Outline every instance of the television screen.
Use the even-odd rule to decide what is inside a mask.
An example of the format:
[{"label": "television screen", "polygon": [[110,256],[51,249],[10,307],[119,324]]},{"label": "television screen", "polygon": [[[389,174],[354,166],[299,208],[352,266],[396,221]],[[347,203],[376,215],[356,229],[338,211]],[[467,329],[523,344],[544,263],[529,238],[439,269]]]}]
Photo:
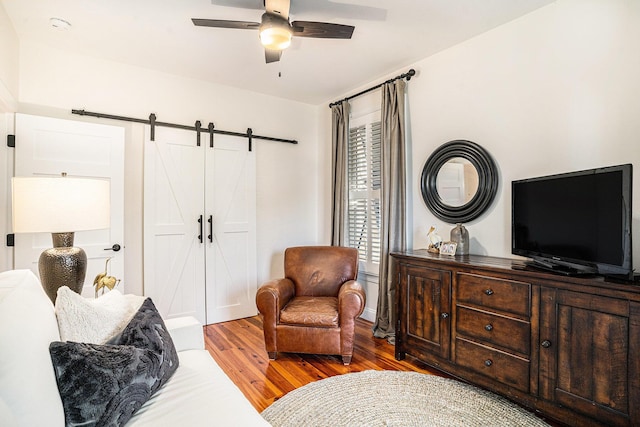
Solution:
[{"label": "television screen", "polygon": [[512,253],[534,259],[538,266],[566,274],[594,273],[630,275],[632,271],[631,240],[631,210],[632,165],[623,165],[521,180],[512,182]]}]

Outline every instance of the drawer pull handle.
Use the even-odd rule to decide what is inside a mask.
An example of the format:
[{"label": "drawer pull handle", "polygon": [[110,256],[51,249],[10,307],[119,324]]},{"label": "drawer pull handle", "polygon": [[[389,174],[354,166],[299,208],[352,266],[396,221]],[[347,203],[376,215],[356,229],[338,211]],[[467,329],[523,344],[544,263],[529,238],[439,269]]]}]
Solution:
[{"label": "drawer pull handle", "polygon": [[443,319],[447,319],[449,316],[449,314],[445,312],[444,311],[441,315],[441,316]]},{"label": "drawer pull handle", "polygon": [[488,296],[494,295],[492,294],[495,292],[491,289],[487,289],[483,292]]},{"label": "drawer pull handle", "polygon": [[493,362],[491,359],[488,359],[484,361],[485,366],[489,367],[492,366]]},{"label": "drawer pull handle", "polygon": [[551,342],[548,340],[544,340],[541,344],[541,346],[545,348],[549,348],[551,346]]},{"label": "drawer pull handle", "polygon": [[484,329],[487,331],[491,331],[493,330],[493,326],[490,324],[486,324],[488,325],[485,325]]}]

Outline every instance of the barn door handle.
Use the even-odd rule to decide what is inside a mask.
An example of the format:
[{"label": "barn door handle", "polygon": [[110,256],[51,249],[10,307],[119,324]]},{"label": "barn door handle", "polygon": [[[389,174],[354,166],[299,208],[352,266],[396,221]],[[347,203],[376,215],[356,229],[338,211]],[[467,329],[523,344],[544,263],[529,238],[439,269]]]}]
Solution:
[{"label": "barn door handle", "polygon": [[198,238],[201,244],[202,242],[203,244],[203,215],[200,215],[198,219],[199,227],[199,233]]},{"label": "barn door handle", "polygon": [[210,242],[212,243],[213,241],[213,224],[212,215],[210,215],[208,219],[209,227],[210,228],[209,235],[207,236]]},{"label": "barn door handle", "polygon": [[121,250],[121,246],[120,245],[116,243],[117,244],[113,244],[112,247],[108,248],[104,248],[104,250],[111,250],[115,252],[117,252]]}]

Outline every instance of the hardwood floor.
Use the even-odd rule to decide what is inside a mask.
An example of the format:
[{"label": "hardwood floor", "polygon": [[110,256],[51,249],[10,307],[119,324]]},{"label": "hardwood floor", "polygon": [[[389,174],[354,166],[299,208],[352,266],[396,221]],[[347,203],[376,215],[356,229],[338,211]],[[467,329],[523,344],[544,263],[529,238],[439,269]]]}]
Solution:
[{"label": "hardwood floor", "polygon": [[[280,353],[275,361],[269,361],[264,346],[261,317],[254,317],[210,325],[204,327],[206,348],[224,371],[239,388],[254,407],[260,412],[276,400],[290,391],[314,381],[337,375],[368,370],[384,370],[413,371],[448,377],[444,374],[407,355],[404,361],[395,360],[395,347],[384,340],[372,337],[370,322],[360,319],[356,323],[356,335],[353,359],[349,366],[344,366],[340,357],[332,356]],[[552,427],[560,427],[564,425],[545,418]]]},{"label": "hardwood floor", "polygon": [[277,360],[269,362],[264,346],[261,317],[254,317],[205,326],[205,345],[212,356],[257,410],[261,411],[288,392],[311,382],[336,375],[367,370],[383,370],[414,371],[444,376],[443,374],[408,356],[404,361],[397,361],[394,356],[394,347],[384,339],[377,339],[372,336],[370,322],[358,318],[356,326],[356,338],[353,358],[350,366],[343,366],[340,356],[332,356],[279,353]]}]

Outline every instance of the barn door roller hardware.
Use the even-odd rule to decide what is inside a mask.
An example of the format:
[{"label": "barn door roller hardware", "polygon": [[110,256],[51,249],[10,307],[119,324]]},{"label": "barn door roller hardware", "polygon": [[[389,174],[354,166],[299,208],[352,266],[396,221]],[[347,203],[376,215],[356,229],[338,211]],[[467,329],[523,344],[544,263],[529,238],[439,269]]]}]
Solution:
[{"label": "barn door roller hardware", "polygon": [[150,135],[151,141],[155,141],[155,127],[158,126],[189,130],[197,132],[197,137],[198,145],[200,145],[200,133],[210,133],[210,146],[213,147],[213,134],[219,134],[247,138],[249,145],[249,152],[252,148],[252,140],[256,139],[270,141],[294,144],[298,144],[298,141],[286,139],[270,137],[253,134],[251,127],[244,133],[220,130],[214,127],[213,123],[209,123],[208,128],[203,128],[200,121],[196,121],[194,126],[183,125],[157,121],[154,113],[150,114],[149,119],[141,119],[115,115],[72,109],[72,114],[117,120],[146,124],[150,125],[151,129]]}]

